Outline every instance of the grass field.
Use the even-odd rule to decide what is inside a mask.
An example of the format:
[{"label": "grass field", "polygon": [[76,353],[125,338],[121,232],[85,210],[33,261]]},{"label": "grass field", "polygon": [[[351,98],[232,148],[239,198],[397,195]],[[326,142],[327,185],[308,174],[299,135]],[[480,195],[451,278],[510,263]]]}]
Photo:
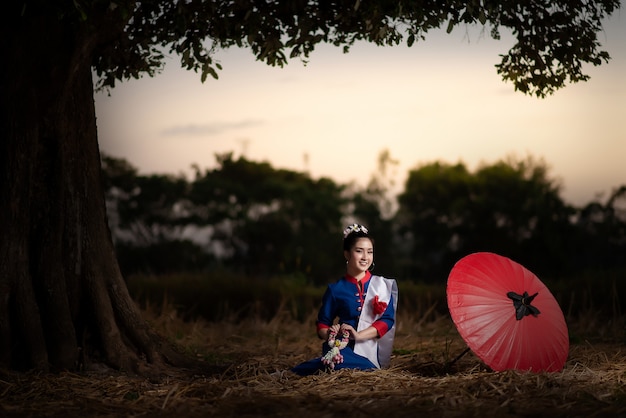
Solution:
[{"label": "grass field", "polygon": [[42,417],[72,416],[95,417],[208,417],[375,417],[386,418],[422,416],[431,417],[475,416],[480,417],[561,417],[626,416],[626,354],[621,337],[587,339],[581,338],[593,324],[570,326],[579,337],[572,343],[565,369],[558,373],[492,372],[470,352],[450,364],[466,347],[449,318],[443,315],[423,321],[399,312],[395,351],[390,368],[369,372],[345,370],[306,377],[297,376],[287,370],[301,361],[319,356],[321,342],[314,335],[314,312],[303,321],[294,321],[288,312],[280,312],[269,320],[259,318],[213,322],[202,320],[184,321],[171,305],[157,309],[145,307],[145,316],[163,335],[174,341],[192,355],[215,367],[215,372],[200,374],[178,370],[142,377],[96,368],[82,373],[64,373],[57,375],[28,374],[0,371],[0,415]]}]

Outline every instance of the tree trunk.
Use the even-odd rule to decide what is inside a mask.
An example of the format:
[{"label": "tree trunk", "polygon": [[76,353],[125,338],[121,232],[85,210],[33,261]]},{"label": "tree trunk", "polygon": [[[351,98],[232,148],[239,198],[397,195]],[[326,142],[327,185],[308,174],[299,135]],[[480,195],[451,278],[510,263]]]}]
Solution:
[{"label": "tree trunk", "polygon": [[63,23],[53,14],[16,22],[0,30],[4,62],[0,71],[1,114],[0,119],[0,292],[0,365],[16,369],[75,370],[83,367],[85,361],[101,360],[117,369],[136,370],[145,363],[181,362],[181,358],[147,326],[129,295],[118,266],[108,226],[101,180],[90,56],[91,39],[78,28]]}]

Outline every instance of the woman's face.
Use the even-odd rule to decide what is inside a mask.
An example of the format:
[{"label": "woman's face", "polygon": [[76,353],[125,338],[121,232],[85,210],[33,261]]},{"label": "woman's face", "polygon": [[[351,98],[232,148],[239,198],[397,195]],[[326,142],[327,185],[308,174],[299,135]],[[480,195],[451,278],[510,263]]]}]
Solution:
[{"label": "woman's face", "polygon": [[363,273],[368,270],[372,263],[374,254],[372,242],[369,238],[359,238],[349,251],[343,251],[347,261],[347,273],[354,277],[360,276]]}]

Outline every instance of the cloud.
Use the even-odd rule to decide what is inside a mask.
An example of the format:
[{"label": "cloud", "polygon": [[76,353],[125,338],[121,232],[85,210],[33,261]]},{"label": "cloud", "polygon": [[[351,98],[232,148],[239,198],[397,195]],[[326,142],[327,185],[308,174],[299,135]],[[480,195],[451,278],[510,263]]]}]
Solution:
[{"label": "cloud", "polygon": [[175,136],[211,136],[220,134],[229,131],[258,126],[263,124],[264,122],[260,120],[248,119],[234,122],[214,122],[206,124],[195,124],[191,123],[186,125],[177,125],[165,129],[160,132],[161,136],[166,136],[170,137]]}]

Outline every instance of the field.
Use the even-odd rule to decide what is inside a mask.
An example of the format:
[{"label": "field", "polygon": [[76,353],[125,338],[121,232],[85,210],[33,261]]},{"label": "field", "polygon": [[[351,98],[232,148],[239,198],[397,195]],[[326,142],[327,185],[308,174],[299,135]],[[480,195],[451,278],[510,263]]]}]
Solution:
[{"label": "field", "polygon": [[269,320],[251,319],[210,322],[202,320],[183,321],[174,308],[167,307],[163,310],[146,309],[146,318],[166,336],[213,368],[214,372],[197,373],[178,370],[141,377],[97,368],[81,373],[64,373],[57,375],[28,374],[0,371],[0,415],[10,417],[23,416],[42,417],[73,416],[96,417],[180,417],[218,416],[223,417],[412,417],[416,416],[439,417],[473,416],[480,417],[563,417],[626,416],[626,357],[623,340],[608,338],[573,342],[565,369],[558,373],[492,372],[470,352],[455,360],[466,348],[450,320],[445,315],[424,323],[406,315],[399,315],[394,357],[390,368],[371,372],[341,371],[306,377],[296,376],[288,370],[293,365],[319,355],[320,343],[314,335],[313,325],[314,315],[302,322],[279,313]]}]

